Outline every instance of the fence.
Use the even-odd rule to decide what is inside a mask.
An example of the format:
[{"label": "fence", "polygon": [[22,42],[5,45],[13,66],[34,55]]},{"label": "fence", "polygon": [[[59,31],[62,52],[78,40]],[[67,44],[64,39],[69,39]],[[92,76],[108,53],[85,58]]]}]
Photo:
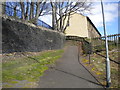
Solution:
[{"label": "fence", "polygon": [[[6,5],[2,4],[2,6],[5,6],[5,14],[9,16],[13,16],[20,19],[22,18],[22,11],[20,9],[16,9],[10,6],[9,5],[8,3],[10,2],[6,2]],[[53,29],[51,26],[41,20],[38,19],[37,22],[37,26],[41,26],[49,29]],[[1,4],[0,3],[0,5],[1,5]],[[15,11],[15,12],[14,13],[14,11]]]},{"label": "fence", "polygon": [[[72,40],[76,41],[81,42],[82,46],[81,44],[82,47],[81,47],[83,51],[84,54],[90,54],[92,52],[92,48],[91,43],[86,40],[86,38],[75,36],[66,36],[66,40]],[[79,44],[78,43],[78,45],[79,45]]]},{"label": "fence", "polygon": [[[95,52],[105,51],[106,50],[105,47],[105,37],[103,36],[104,37],[99,37],[93,38],[90,40],[85,38],[74,36],[66,36],[66,40],[72,40],[80,42],[82,42],[82,47],[84,55],[85,54],[89,54]],[[118,48],[120,45],[120,34],[116,34],[112,35],[109,35],[107,36],[109,48],[109,50],[115,49],[119,49]]]},{"label": "fence", "polygon": [[[102,37],[92,38],[91,43],[93,48],[93,52],[100,51],[104,51],[105,49],[105,37],[104,36]],[[120,44],[120,34],[115,34],[113,35],[109,35],[107,36],[109,49],[117,49]]]},{"label": "fence", "polygon": [[38,26],[47,27],[45,28],[54,29],[52,27],[41,20],[38,20],[37,23]]}]

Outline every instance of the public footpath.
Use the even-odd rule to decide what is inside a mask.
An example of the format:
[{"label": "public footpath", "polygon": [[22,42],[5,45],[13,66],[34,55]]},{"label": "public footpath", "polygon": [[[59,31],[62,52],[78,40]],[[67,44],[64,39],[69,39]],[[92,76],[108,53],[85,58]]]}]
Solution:
[{"label": "public footpath", "polygon": [[39,83],[38,88],[102,88],[100,89],[104,90],[103,86],[94,78],[95,77],[91,75],[88,70],[86,70],[84,66],[79,62],[80,58],[78,58],[78,47],[76,46],[68,46],[65,50],[64,54],[63,54],[62,58],[59,59],[56,63],[55,67],[53,67],[46,71],[44,75],[41,78],[40,76],[40,80]]}]

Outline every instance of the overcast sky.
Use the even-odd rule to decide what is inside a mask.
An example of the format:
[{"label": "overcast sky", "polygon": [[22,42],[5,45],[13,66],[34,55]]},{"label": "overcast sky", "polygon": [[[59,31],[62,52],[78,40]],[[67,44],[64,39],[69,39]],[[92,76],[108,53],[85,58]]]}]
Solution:
[{"label": "overcast sky", "polygon": [[[109,2],[105,1],[103,5],[104,5],[105,19],[106,28],[107,32],[108,35],[113,34],[117,34],[118,32],[118,2],[113,1],[115,0],[110,0]],[[102,22],[103,24],[102,19],[101,6],[100,2],[93,2],[93,9],[91,10],[91,14],[87,14],[87,15],[91,20],[97,28],[99,32],[103,35],[104,35],[103,31]],[[50,15],[42,17],[39,18],[50,25],[52,25],[52,20]]]}]

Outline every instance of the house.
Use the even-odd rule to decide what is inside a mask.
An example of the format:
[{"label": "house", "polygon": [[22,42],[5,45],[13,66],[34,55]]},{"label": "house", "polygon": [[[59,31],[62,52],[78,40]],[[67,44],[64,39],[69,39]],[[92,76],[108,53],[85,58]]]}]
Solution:
[{"label": "house", "polygon": [[90,38],[99,37],[102,35],[100,33],[92,22],[89,18],[89,17],[81,15],[81,14],[76,13],[72,15],[71,15],[69,23],[69,25],[66,29],[65,32],[67,37],[68,36],[72,36],[85,37]]}]

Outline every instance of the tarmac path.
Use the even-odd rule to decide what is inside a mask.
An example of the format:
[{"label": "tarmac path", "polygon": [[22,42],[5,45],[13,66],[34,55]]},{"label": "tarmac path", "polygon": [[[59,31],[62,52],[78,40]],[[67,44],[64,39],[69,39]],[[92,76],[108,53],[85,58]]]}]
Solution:
[{"label": "tarmac path", "polygon": [[62,58],[61,58],[56,62],[56,66],[55,67],[50,69],[45,72],[45,73],[40,79],[38,88],[102,88],[104,87],[100,84],[98,82],[84,67],[83,65],[79,63],[78,59],[81,60],[78,57],[78,50],[77,46],[68,46],[63,55]]}]

